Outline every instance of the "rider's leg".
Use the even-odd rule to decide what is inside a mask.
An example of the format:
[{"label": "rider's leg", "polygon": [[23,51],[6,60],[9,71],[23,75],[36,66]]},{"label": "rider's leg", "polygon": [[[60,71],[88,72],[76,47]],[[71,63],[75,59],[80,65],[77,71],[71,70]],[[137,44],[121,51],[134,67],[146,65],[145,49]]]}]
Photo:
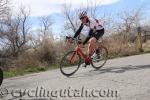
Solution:
[{"label": "rider's leg", "polygon": [[[91,57],[94,52],[94,51],[97,46],[96,45],[96,41],[97,41],[95,37],[91,37],[93,38],[90,38],[88,46],[88,50],[87,50],[89,58],[90,57]],[[90,64],[91,63],[86,60],[85,61],[85,65],[84,63],[83,67],[87,67],[85,66]]]},{"label": "rider's leg", "polygon": [[[102,37],[104,34],[104,29],[100,29],[102,30],[97,31],[97,34],[95,36],[98,41],[101,37],[102,39]],[[100,52],[101,52],[98,47],[96,50],[97,58],[97,60],[101,58]]]},{"label": "rider's leg", "polygon": [[96,43],[97,41],[98,40],[94,37],[93,37],[89,40],[88,51],[88,55],[91,56],[93,55],[94,51],[97,47]]}]

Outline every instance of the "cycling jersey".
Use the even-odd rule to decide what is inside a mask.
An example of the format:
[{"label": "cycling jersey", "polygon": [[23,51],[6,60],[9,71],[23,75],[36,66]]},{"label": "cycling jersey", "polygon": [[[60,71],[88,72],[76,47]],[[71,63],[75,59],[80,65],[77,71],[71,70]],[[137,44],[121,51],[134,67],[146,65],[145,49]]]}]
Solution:
[{"label": "cycling jersey", "polygon": [[95,30],[95,31],[103,29],[102,21],[101,23],[99,20],[95,19],[89,19],[88,23],[83,24],[91,29]]},{"label": "cycling jersey", "polygon": [[89,28],[89,30],[88,35],[83,43],[84,44],[86,44],[91,37],[95,37],[96,39],[100,39],[98,38],[104,34],[104,28],[101,22],[94,18],[92,21],[92,19],[88,19],[88,22],[84,24],[85,23],[81,23],[80,27],[79,27],[74,36],[75,39],[80,33],[84,26],[90,27]]}]

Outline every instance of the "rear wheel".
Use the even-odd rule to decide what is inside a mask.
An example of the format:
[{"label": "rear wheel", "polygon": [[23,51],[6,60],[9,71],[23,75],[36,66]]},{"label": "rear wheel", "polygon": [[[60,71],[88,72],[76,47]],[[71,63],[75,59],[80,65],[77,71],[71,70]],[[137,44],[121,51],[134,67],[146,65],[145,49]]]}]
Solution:
[{"label": "rear wheel", "polygon": [[3,72],[1,68],[0,69],[0,87],[3,81]]},{"label": "rear wheel", "polygon": [[92,67],[96,69],[97,70],[104,66],[105,62],[106,63],[108,56],[108,51],[106,47],[102,46],[98,48],[100,49],[99,50],[100,54],[98,60],[97,58],[95,59],[93,58],[91,63]]},{"label": "rear wheel", "polygon": [[81,58],[79,54],[75,51],[71,51],[66,54],[65,55],[62,59],[60,63],[60,70],[62,74],[66,76],[70,76],[74,74],[79,68],[81,63]]}]

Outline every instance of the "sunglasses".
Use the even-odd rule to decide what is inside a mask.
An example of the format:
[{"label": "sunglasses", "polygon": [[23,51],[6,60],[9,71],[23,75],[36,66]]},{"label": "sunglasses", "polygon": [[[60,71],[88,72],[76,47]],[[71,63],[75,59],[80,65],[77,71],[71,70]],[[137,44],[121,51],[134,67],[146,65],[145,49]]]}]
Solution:
[{"label": "sunglasses", "polygon": [[84,17],[81,17],[80,20],[84,19]]}]

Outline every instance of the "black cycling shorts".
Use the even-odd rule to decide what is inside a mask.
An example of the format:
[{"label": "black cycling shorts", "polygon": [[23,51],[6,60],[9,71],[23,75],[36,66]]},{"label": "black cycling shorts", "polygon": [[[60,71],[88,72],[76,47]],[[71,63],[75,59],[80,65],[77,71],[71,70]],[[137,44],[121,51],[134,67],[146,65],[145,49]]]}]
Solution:
[{"label": "black cycling shorts", "polygon": [[101,38],[104,34],[104,28],[100,30],[97,30],[97,31],[93,33],[93,37],[95,37],[98,41],[100,37]]},{"label": "black cycling shorts", "polygon": [[103,29],[95,31],[96,32],[91,32],[90,30],[89,34],[90,33],[88,37],[87,37],[83,43],[84,44],[86,44],[89,40],[90,38],[95,37],[98,41],[100,37],[101,38],[103,36],[104,32],[104,27]]}]

